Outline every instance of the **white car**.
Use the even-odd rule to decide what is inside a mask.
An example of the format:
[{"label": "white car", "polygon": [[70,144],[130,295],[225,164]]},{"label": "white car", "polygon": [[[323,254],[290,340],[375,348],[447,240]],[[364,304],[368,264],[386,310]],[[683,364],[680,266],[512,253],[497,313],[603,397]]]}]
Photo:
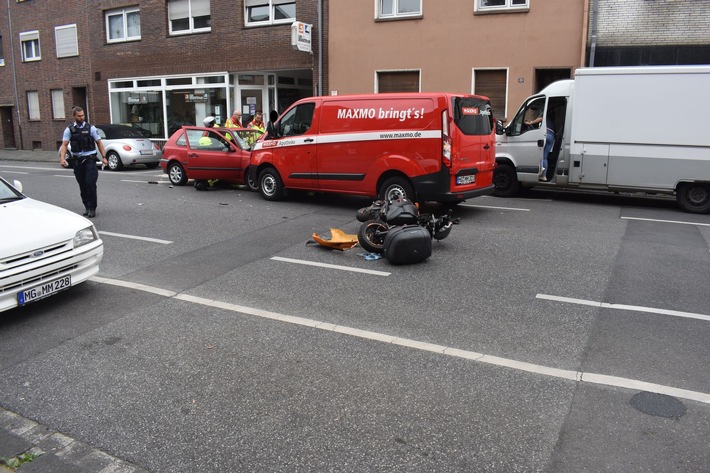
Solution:
[{"label": "white car", "polygon": [[22,185],[16,180],[14,186],[0,176],[0,312],[28,304],[79,284],[97,273],[103,256],[103,244],[93,223],[84,217],[59,207],[32,199],[22,194]]}]

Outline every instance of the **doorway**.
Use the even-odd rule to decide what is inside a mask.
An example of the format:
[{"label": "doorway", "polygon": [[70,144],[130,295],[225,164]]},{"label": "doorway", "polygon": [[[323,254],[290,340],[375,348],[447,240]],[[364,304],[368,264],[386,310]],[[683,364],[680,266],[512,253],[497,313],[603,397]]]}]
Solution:
[{"label": "doorway", "polygon": [[2,128],[3,146],[5,149],[9,148],[13,149],[16,148],[16,144],[14,130],[13,111],[13,107],[0,107],[0,121],[1,119],[0,127]]},{"label": "doorway", "polygon": [[569,79],[572,77],[570,68],[563,69],[535,69],[535,87],[536,85],[535,93],[537,93],[552,83],[560,80]]}]

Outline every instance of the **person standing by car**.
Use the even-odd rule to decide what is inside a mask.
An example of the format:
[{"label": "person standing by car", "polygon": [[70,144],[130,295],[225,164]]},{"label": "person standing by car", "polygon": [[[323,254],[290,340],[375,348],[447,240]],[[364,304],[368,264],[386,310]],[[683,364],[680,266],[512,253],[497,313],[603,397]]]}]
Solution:
[{"label": "person standing by car", "polygon": [[241,118],[242,114],[239,110],[234,110],[233,114],[232,115],[229,119],[227,119],[224,125],[227,128],[242,128]]},{"label": "person standing by car", "polygon": [[263,134],[266,130],[265,125],[263,119],[263,113],[260,111],[256,111],[255,114],[254,119],[249,123],[247,127],[253,129],[260,130]]},{"label": "person standing by car", "polygon": [[[97,191],[98,169],[96,164],[97,146],[102,158],[102,162],[104,166],[108,164],[104,147],[99,134],[94,126],[85,121],[85,111],[80,107],[76,106],[71,110],[75,121],[64,130],[60,152],[60,166],[69,167],[68,154],[73,166],[74,174],[80,188],[80,193],[85,209],[83,216],[91,218],[95,217],[97,204]],[[67,148],[71,142],[71,152]]]}]

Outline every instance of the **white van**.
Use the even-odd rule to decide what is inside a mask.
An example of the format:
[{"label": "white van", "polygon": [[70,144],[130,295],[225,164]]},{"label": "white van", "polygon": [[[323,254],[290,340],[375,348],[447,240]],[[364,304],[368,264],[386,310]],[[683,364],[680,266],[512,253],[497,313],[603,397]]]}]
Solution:
[{"label": "white van", "polygon": [[[710,143],[707,114],[710,109],[710,66],[657,66],[649,67],[578,68],[574,79],[555,82],[537,94],[526,99],[507,127],[498,126],[496,147],[495,196],[511,196],[522,187],[540,186],[617,191],[674,194],[682,210],[695,213],[710,212]],[[548,117],[553,121],[556,135],[554,145],[548,157],[548,166],[545,175],[539,175],[545,140],[545,127]],[[542,109],[542,123],[531,126],[526,125]]]}]

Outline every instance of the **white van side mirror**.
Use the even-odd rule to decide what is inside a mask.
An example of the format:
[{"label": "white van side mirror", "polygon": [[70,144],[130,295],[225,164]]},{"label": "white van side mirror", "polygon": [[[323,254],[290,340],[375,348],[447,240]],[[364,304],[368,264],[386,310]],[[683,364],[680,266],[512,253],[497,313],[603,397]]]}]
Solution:
[{"label": "white van side mirror", "polygon": [[16,180],[13,181],[13,186],[20,192],[22,193],[23,191],[23,187],[20,181]]}]

